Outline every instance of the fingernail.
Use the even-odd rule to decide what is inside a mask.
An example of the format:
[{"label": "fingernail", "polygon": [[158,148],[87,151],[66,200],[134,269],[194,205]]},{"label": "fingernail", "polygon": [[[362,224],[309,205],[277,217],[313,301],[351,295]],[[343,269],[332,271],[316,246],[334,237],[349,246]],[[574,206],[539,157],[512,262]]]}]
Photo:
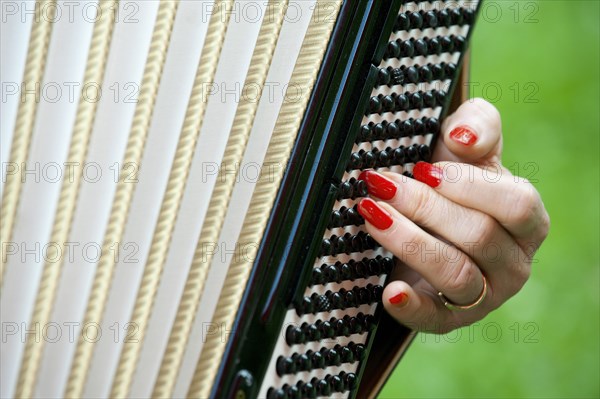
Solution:
[{"label": "fingernail", "polygon": [[369,198],[363,198],[358,205],[358,210],[361,215],[371,224],[380,230],[386,230],[393,224],[393,220],[390,214],[379,206],[376,202]]},{"label": "fingernail", "polygon": [[415,179],[428,185],[433,188],[437,187],[441,184],[443,173],[442,169],[436,166],[426,162],[417,162],[413,169],[413,174]]},{"label": "fingernail", "polygon": [[366,182],[369,194],[371,194],[383,200],[388,200],[392,199],[395,195],[397,189],[395,183],[386,177],[372,170],[365,170],[360,174],[359,179]]},{"label": "fingernail", "polygon": [[402,307],[406,305],[408,302],[408,294],[402,292],[390,298],[389,299],[390,304],[394,305],[398,307]]},{"label": "fingernail", "polygon": [[449,137],[453,140],[457,142],[466,146],[471,146],[476,142],[478,138],[472,129],[466,126],[460,126],[455,128],[450,132]]}]

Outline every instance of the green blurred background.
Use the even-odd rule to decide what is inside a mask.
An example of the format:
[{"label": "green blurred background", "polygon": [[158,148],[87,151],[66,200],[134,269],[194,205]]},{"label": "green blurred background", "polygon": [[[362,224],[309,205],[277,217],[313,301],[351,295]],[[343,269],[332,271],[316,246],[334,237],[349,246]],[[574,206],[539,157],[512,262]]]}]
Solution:
[{"label": "green blurred background", "polygon": [[519,1],[484,1],[472,43],[472,96],[483,97],[494,103],[502,114],[505,145],[503,161],[511,170],[534,181],[542,196],[552,222],[550,234],[537,255],[530,280],[519,294],[474,327],[462,329],[444,336],[419,335],[397,368],[380,397],[391,398],[600,398],[599,214],[599,136],[600,132],[599,39],[600,12],[598,1],[571,1],[565,0]]}]

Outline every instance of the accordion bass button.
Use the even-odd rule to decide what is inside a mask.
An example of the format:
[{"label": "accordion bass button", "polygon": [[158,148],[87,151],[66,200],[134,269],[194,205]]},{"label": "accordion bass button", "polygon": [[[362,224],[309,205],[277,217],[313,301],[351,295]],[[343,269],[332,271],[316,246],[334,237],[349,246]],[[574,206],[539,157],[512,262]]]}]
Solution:
[{"label": "accordion bass button", "polygon": [[326,357],[327,364],[330,366],[337,366],[341,365],[341,361],[340,354],[338,350],[334,348],[327,350],[325,357]]},{"label": "accordion bass button", "polygon": [[399,14],[396,20],[396,23],[394,27],[394,31],[405,31],[409,29],[411,23],[407,14],[403,13]]},{"label": "accordion bass button", "polygon": [[[387,125],[386,132],[386,139],[395,139],[398,137],[399,131],[399,127],[397,123],[396,122],[392,122]],[[396,102],[398,105],[398,96],[397,95]]]},{"label": "accordion bass button", "polygon": [[411,145],[411,146],[407,148],[407,153],[408,159],[411,163],[415,163],[419,161],[419,157],[418,150],[416,146],[417,145]]},{"label": "accordion bass button", "polygon": [[385,258],[382,258],[381,262],[383,269],[383,273],[386,274],[390,274],[393,268],[394,264],[393,259],[388,257],[383,257]]},{"label": "accordion bass button", "polygon": [[302,384],[301,390],[303,397],[312,399],[317,397],[317,391],[316,386],[311,382],[306,383]]},{"label": "accordion bass button", "polygon": [[431,157],[431,151],[430,147],[424,144],[421,144],[418,148],[419,156],[420,154],[420,159],[423,160],[428,161]]},{"label": "accordion bass button", "polygon": [[381,300],[383,291],[383,287],[380,285],[375,285],[373,288],[372,293],[373,299],[372,297],[373,302],[380,302]]},{"label": "accordion bass button", "polygon": [[410,40],[406,40],[401,43],[400,46],[400,57],[412,57],[414,54],[415,49],[414,45],[414,41],[415,40],[411,39]]},{"label": "accordion bass button", "polygon": [[279,356],[276,363],[276,371],[279,376],[282,376],[288,373],[289,367],[289,363],[291,363],[291,359],[287,358],[283,356]]},{"label": "accordion bass button", "polygon": [[298,387],[296,386],[291,386],[287,388],[287,397],[290,399],[300,399],[302,398],[301,393]]},{"label": "accordion bass button", "polygon": [[[335,331],[330,321],[324,321],[320,326],[323,338],[333,338],[335,335]],[[313,358],[313,362],[315,362]]]},{"label": "accordion bass button", "polygon": [[321,252],[320,256],[327,256],[331,254],[332,244],[331,246],[331,241],[328,239],[323,239],[321,248]]},{"label": "accordion bass button", "polygon": [[463,23],[463,15],[460,9],[455,9],[450,12],[450,17],[452,24],[458,25],[462,25]]},{"label": "accordion bass button", "polygon": [[355,374],[353,373],[349,373],[345,375],[344,378],[346,385],[346,389],[348,390],[352,390],[356,388],[357,382],[357,378]]},{"label": "accordion bass button", "polygon": [[448,63],[445,67],[445,72],[446,76],[448,79],[452,79],[455,76],[457,69],[456,65],[453,63]]},{"label": "accordion bass button", "polygon": [[325,277],[322,268],[314,268],[312,274],[311,284],[314,285],[319,285],[324,283],[325,281]]},{"label": "accordion bass button", "polygon": [[345,309],[345,305],[344,303],[342,289],[340,292],[336,292],[331,295],[331,300],[333,309]]},{"label": "accordion bass button", "polygon": [[[398,58],[400,54],[400,44],[396,41],[392,41],[388,43],[388,44],[384,58],[386,59],[393,58]],[[381,82],[382,78],[379,78],[379,82]],[[383,84],[387,84],[387,81],[386,83]],[[380,72],[381,74],[381,69]],[[389,78],[389,73],[388,76]]]},{"label": "accordion bass button", "polygon": [[374,316],[372,315],[366,315],[364,319],[365,330],[369,331],[373,331],[375,329],[376,325],[376,320]]},{"label": "accordion bass button", "polygon": [[420,56],[424,56],[427,55],[428,51],[428,46],[424,39],[417,39],[414,44],[416,53],[416,55]]},{"label": "accordion bass button", "polygon": [[462,14],[464,22],[468,24],[472,24],[474,21],[475,16],[475,12],[473,9],[469,8],[463,8],[462,10]]},{"label": "accordion bass button", "polygon": [[267,399],[284,399],[286,395],[285,391],[282,389],[280,389],[270,388],[267,393]]},{"label": "accordion bass button", "polygon": [[[377,80],[377,84],[378,86],[387,85],[390,81],[391,77],[389,73],[386,69],[381,68],[378,72]],[[388,46],[388,52],[390,48],[390,47],[394,47],[393,52],[393,54],[398,54],[400,50],[398,45],[394,42],[390,42]]]},{"label": "accordion bass button", "polygon": [[352,271],[352,269],[346,262],[339,267],[340,273],[343,279],[346,280],[353,280],[354,278]]},{"label": "accordion bass button", "polygon": [[335,321],[336,334],[339,336],[349,336],[350,332],[349,327],[343,319],[339,319]]},{"label": "accordion bass button", "polygon": [[463,51],[465,48],[466,43],[466,39],[463,36],[459,35],[457,36],[455,36],[453,41],[454,47],[457,51]]},{"label": "accordion bass button", "polygon": [[[435,134],[439,132],[440,128],[440,124],[438,119],[434,117],[432,117],[427,119],[426,124],[426,128],[428,133],[432,133]],[[439,102],[443,102],[443,98],[445,97],[446,93],[442,91],[438,91],[437,93]],[[439,96],[442,96],[442,99],[440,100]]]},{"label": "accordion bass button", "polygon": [[414,131],[415,135],[423,135],[426,131],[426,126],[425,122],[421,119],[416,119],[414,122]]},{"label": "accordion bass button", "polygon": [[336,210],[332,212],[329,225],[329,229],[340,227],[342,224],[342,214],[337,210]]},{"label": "accordion bass button", "polygon": [[311,324],[308,328],[307,334],[310,341],[319,341],[321,338],[321,332],[319,326],[315,324]]},{"label": "accordion bass button", "polygon": [[393,153],[393,164],[398,165],[403,165],[405,162],[405,158],[404,149],[402,148],[396,148]]},{"label": "accordion bass button", "polygon": [[313,367],[313,368],[317,369],[321,369],[325,367],[325,359],[322,353],[317,351],[312,354],[311,359]]},{"label": "accordion bass button", "polygon": [[419,83],[419,72],[416,67],[412,66],[407,68],[405,74],[407,79],[409,83]]},{"label": "accordion bass button", "polygon": [[424,82],[431,82],[433,78],[433,74],[429,66],[423,66],[419,68],[419,81]]},{"label": "accordion bass button", "polygon": [[450,13],[446,10],[445,9],[440,11],[437,15],[438,21],[438,26],[443,27],[449,27],[451,23]]},{"label": "accordion bass button", "polygon": [[360,361],[364,360],[365,356],[365,349],[364,345],[360,344],[356,344],[353,349],[354,351],[355,357]]},{"label": "accordion bass button", "polygon": [[[452,53],[454,50],[454,46],[453,35],[451,36],[445,36],[440,39],[441,51],[445,52],[446,53]],[[440,77],[436,77],[437,80]]]},{"label": "accordion bass button", "polygon": [[298,343],[298,336],[301,332],[301,330],[298,326],[289,325],[286,330],[285,338],[288,345],[291,346]]},{"label": "accordion bass button", "polygon": [[337,281],[339,280],[339,276],[338,269],[334,266],[336,265],[329,265],[325,268],[325,273],[327,283],[328,282],[332,282]]},{"label": "accordion bass button", "polygon": [[322,379],[318,381],[318,391],[319,395],[324,396],[329,396],[331,393],[331,388],[328,381],[326,379]]},{"label": "accordion bass button", "polygon": [[340,376],[336,375],[331,377],[330,383],[334,391],[339,392],[344,392],[345,388],[345,386],[344,382]]},{"label": "accordion bass button", "polygon": [[430,28],[436,28],[438,23],[436,13],[433,11],[428,11],[423,15],[424,19],[424,25]]},{"label": "accordion bass button", "polygon": [[354,354],[352,350],[349,347],[345,346],[347,347],[343,347],[341,351],[341,356],[344,363],[350,363],[354,362]]},{"label": "accordion bass button", "polygon": [[423,18],[420,12],[411,12],[409,15],[410,25],[410,29],[421,29],[423,25]]},{"label": "accordion bass button", "polygon": [[355,170],[362,169],[363,164],[362,163],[362,158],[360,154],[356,152],[351,155],[350,160],[348,167],[348,170]]}]

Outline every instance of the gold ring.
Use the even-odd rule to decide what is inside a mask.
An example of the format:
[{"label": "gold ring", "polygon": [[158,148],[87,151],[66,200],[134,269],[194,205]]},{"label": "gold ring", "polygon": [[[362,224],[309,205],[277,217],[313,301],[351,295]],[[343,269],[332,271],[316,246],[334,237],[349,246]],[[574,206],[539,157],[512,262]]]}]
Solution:
[{"label": "gold ring", "polygon": [[483,287],[482,291],[476,300],[472,303],[468,305],[459,305],[452,302],[441,292],[438,292],[438,295],[442,302],[449,310],[458,311],[469,310],[474,308],[480,304],[483,301],[487,294],[487,280],[483,274],[482,275],[483,283]]}]

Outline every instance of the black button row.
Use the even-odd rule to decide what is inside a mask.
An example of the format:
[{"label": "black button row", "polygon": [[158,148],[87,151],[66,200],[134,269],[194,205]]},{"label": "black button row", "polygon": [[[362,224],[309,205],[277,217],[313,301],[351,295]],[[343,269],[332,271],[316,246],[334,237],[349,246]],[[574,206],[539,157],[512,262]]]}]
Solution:
[{"label": "black button row", "polygon": [[315,398],[324,396],[327,397],[336,392],[341,393],[355,389],[358,381],[356,374],[342,372],[337,375],[327,375],[322,379],[314,377],[309,382],[299,381],[294,385],[290,385],[286,384],[278,389],[271,387],[267,393],[267,399],[290,399]]},{"label": "black button row", "polygon": [[450,35],[448,36],[438,36],[434,38],[425,37],[420,39],[411,38],[406,40],[397,39],[388,43],[384,57],[385,60],[392,58],[400,59],[406,57],[438,55],[442,53],[464,52],[466,41],[465,37],[458,35]]},{"label": "black button row", "polygon": [[445,100],[446,95],[445,91],[432,90],[427,92],[419,91],[411,93],[409,92],[402,94],[393,93],[388,95],[380,94],[371,98],[369,103],[370,107],[369,112],[372,114],[377,113],[382,114],[386,112],[390,112],[395,113],[400,111],[421,110],[425,108],[434,108],[438,106],[442,106]]},{"label": "black button row", "polygon": [[341,183],[338,188],[338,193],[337,200],[339,201],[345,199],[351,199],[353,200],[360,197],[365,197],[368,195],[367,186],[365,182],[357,179],[353,177],[346,181]]},{"label": "black button row", "polygon": [[[457,68],[454,63],[448,63],[442,62],[438,64],[429,63],[426,65],[421,66],[417,64],[409,67],[403,66],[396,68],[390,66],[380,69],[378,75],[378,83],[382,84],[385,80],[384,76],[390,75],[389,81],[386,84],[390,87],[398,85],[416,84],[425,82],[429,83],[437,80],[442,81],[447,79],[451,79],[455,76]],[[381,112],[383,105],[372,104],[374,98],[372,97],[368,107],[367,115]]]},{"label": "black button row", "polygon": [[348,170],[362,170],[369,169],[388,168],[395,165],[403,165],[407,163],[415,163],[421,161],[429,161],[431,155],[431,151],[430,147],[424,144],[414,144],[408,147],[402,146],[396,148],[388,147],[381,151],[375,148],[370,151],[361,150],[352,154],[350,162],[348,166]]},{"label": "black button row", "polygon": [[379,285],[368,284],[364,287],[355,287],[351,290],[341,289],[337,292],[333,292],[329,290],[324,294],[313,293],[310,297],[306,296],[296,305],[296,311],[299,316],[310,313],[315,314],[322,312],[329,312],[335,309],[339,309],[354,308],[364,304],[369,304],[380,301],[383,290],[383,286]]},{"label": "black button row", "polygon": [[417,119],[411,118],[401,121],[399,118],[392,122],[384,121],[377,123],[370,122],[366,125],[361,126],[359,133],[357,134],[356,143],[380,141],[395,139],[399,139],[405,137],[412,137],[416,135],[435,134],[439,133],[440,129],[440,124],[437,118],[433,117],[424,117]]},{"label": "black button row", "polygon": [[349,208],[343,206],[338,210],[333,210],[330,217],[330,221],[328,225],[328,229],[340,227],[351,226],[359,226],[364,224],[364,220],[357,210],[357,204],[353,207]]},{"label": "black button row", "polygon": [[312,342],[344,336],[348,337],[353,334],[360,334],[371,331],[375,328],[376,322],[373,315],[365,315],[361,312],[354,316],[347,315],[340,319],[334,317],[324,321],[318,320],[314,323],[310,324],[305,322],[300,326],[291,325],[287,327],[285,335],[286,343],[290,346],[297,344],[303,344],[307,342]]},{"label": "black button row", "polygon": [[407,12],[399,14],[393,29],[394,32],[401,31],[408,31],[414,29],[421,29],[445,27],[449,27],[455,25],[459,25],[472,24],[474,20],[475,11],[469,8],[456,8],[454,9],[435,10],[425,11],[423,10],[411,12]]},{"label": "black button row", "polygon": [[361,231],[354,235],[347,233],[341,237],[334,235],[327,239],[328,238],[323,239],[319,257],[328,256],[335,256],[342,253],[350,254],[356,252],[362,252],[379,247],[379,244],[372,238],[370,234]]},{"label": "black button row", "polygon": [[279,356],[276,362],[276,370],[278,375],[281,376],[288,374],[294,374],[304,371],[311,371],[317,369],[323,369],[327,367],[339,366],[344,363],[351,363],[362,360],[365,353],[364,349],[364,345],[360,344],[356,345],[351,343],[347,346],[336,345],[332,348],[323,348],[319,351],[314,351],[310,350],[303,354],[295,353],[291,357]]},{"label": "black button row", "polygon": [[393,259],[379,255],[375,258],[364,258],[358,261],[351,259],[347,263],[337,262],[334,264],[324,264],[317,268],[313,269],[310,285],[323,285],[332,282],[340,283],[345,280],[354,280],[360,278],[366,278],[372,276],[377,276],[383,274],[389,274],[393,267]]}]

